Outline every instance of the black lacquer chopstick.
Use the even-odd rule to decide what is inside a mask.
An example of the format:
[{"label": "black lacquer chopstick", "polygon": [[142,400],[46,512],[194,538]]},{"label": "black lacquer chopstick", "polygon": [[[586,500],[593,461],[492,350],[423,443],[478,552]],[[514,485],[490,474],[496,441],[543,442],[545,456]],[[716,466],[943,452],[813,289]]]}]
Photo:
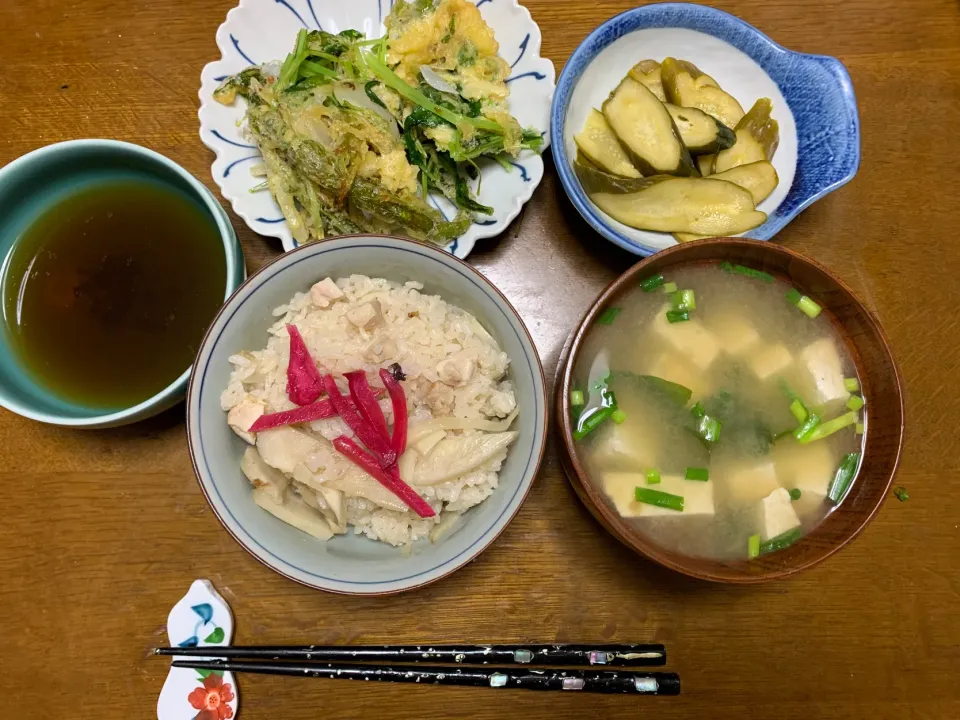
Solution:
[{"label": "black lacquer chopstick", "polygon": [[212,646],[185,648],[156,648],[155,654],[211,658],[332,661],[358,662],[365,661],[416,663],[424,662],[451,663],[462,665],[516,664],[525,665],[585,666],[633,666],[637,667],[660,666],[666,664],[666,650],[662,644],[607,644],[585,645],[558,644],[518,645],[504,645],[330,646],[263,646],[241,647]]},{"label": "black lacquer chopstick", "polygon": [[186,660],[173,660],[174,667],[274,675],[385,682],[539,690],[577,691],[608,694],[623,693],[654,695],[678,695],[680,691],[680,679],[675,673],[635,673],[627,671],[559,670],[509,667],[495,668],[472,668],[412,665],[398,667],[325,663],[302,663]]}]

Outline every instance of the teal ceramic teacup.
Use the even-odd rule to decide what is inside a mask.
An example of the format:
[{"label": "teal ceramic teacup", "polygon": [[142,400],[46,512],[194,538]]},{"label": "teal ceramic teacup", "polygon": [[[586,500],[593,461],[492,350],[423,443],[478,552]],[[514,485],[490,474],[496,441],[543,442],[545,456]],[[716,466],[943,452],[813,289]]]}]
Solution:
[{"label": "teal ceramic teacup", "polygon": [[[11,267],[17,245],[38,219],[53,211],[73,194],[104,180],[119,177],[148,182],[189,202],[211,227],[208,236],[222,254],[226,271],[222,297],[227,299],[245,278],[245,270],[241,248],[226,213],[210,192],[186,170],[162,155],[137,145],[111,140],[90,139],[64,142],[44,147],[27,154],[0,169],[0,279],[5,298],[15,278]],[[64,396],[29,368],[22,354],[16,351],[14,339],[15,321],[4,302],[3,320],[0,324],[0,405],[23,416],[43,422],[72,427],[99,428],[128,424],[156,414],[183,400],[191,370],[186,366],[176,379],[147,399],[127,407],[95,407]]]}]

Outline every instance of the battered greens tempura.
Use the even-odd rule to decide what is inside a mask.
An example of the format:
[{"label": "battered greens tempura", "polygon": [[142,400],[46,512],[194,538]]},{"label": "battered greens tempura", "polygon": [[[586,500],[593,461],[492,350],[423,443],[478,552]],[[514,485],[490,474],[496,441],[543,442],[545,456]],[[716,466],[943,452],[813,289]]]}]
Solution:
[{"label": "battered greens tempura", "polygon": [[[386,21],[387,37],[365,42],[361,33],[349,29],[336,35],[321,31],[300,30],[295,47],[278,72],[253,66],[225,80],[213,95],[219,102],[230,105],[238,94],[249,102],[245,120],[262,156],[267,186],[279,204],[295,239],[300,242],[356,232],[396,233],[443,245],[467,231],[476,214],[490,214],[493,210],[476,202],[468,182],[479,175],[475,160],[485,156],[505,163],[504,155],[516,157],[522,149],[538,150],[543,142],[540,132],[522,129],[507,109],[509,65],[498,55],[498,44],[474,5],[464,0],[398,0]],[[458,207],[457,216],[449,222],[425,200],[431,190],[442,194]]]}]

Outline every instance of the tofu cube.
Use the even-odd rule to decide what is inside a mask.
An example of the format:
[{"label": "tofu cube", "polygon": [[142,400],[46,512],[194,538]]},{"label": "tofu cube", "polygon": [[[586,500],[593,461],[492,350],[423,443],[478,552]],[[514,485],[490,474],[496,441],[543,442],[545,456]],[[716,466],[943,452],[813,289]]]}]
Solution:
[{"label": "tofu cube", "polygon": [[795,488],[800,489],[802,498],[812,497],[819,501],[826,496],[829,486],[836,472],[839,462],[826,443],[816,442],[805,445],[790,441],[782,441],[777,444],[773,455],[777,478],[787,490]]},{"label": "tofu cube", "polygon": [[738,315],[730,313],[716,318],[710,325],[710,329],[718,339],[722,350],[731,355],[738,356],[743,354],[757,344],[761,338],[750,322]]},{"label": "tofu cube", "polygon": [[652,329],[656,336],[670,344],[677,352],[701,369],[707,369],[712,363],[720,351],[718,339],[696,319],[671,324],[666,317],[666,313],[670,308],[670,304],[665,304],[657,312],[652,323]]},{"label": "tofu cube", "polygon": [[800,525],[800,521],[792,505],[788,490],[780,488],[771,493],[762,500],[760,508],[762,514],[760,535],[763,542],[778,536]]},{"label": "tofu cube", "polygon": [[658,466],[657,444],[652,436],[626,424],[620,425],[608,422],[594,432],[598,433],[597,442],[593,458],[599,467],[613,467],[638,471]]},{"label": "tofu cube", "polygon": [[652,364],[647,367],[644,374],[654,376],[683,386],[691,390],[695,398],[702,397],[709,394],[710,388],[703,375],[682,358],[672,353],[661,352],[657,354]]},{"label": "tofu cube", "polygon": [[[608,472],[602,476],[603,490],[611,500],[619,514],[625,518],[668,516],[714,516],[713,482],[687,481],[682,476],[662,475],[660,484],[648,485],[644,473],[630,473]],[[682,512],[635,501],[635,491],[636,487],[644,487],[684,497],[684,508]]]},{"label": "tofu cube", "polygon": [[793,362],[793,357],[789,350],[782,344],[777,344],[764,347],[750,357],[750,365],[753,371],[759,379],[764,380],[787,369]]},{"label": "tofu cube", "polygon": [[838,353],[835,342],[828,338],[823,338],[808,345],[800,354],[801,363],[809,376],[809,381],[812,394],[810,402],[815,405],[824,405],[837,400],[846,399],[849,393],[845,389],[841,359]]},{"label": "tofu cube", "polygon": [[774,463],[770,461],[766,461],[750,466],[742,466],[726,468],[722,466],[717,469],[716,474],[718,481],[724,483],[726,494],[733,503],[743,505],[752,505],[776,490],[781,489]]}]

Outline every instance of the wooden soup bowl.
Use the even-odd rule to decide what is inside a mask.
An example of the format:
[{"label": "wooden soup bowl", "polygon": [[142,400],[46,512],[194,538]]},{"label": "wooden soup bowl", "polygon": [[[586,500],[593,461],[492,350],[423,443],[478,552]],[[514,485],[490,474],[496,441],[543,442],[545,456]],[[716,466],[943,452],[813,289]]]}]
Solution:
[{"label": "wooden soup bowl", "polygon": [[[693,577],[721,583],[757,583],[782,578],[821,562],[854,539],[874,517],[886,497],[898,467],[904,429],[904,413],[901,380],[886,337],[876,318],[841,280],[820,264],[773,243],[731,238],[714,238],[670,247],[639,262],[610,284],[596,299],[570,339],[561,360],[556,387],[555,414],[561,438],[561,460],[571,484],[586,507],[611,534],[634,551],[662,565]],[[621,518],[589,478],[575,446],[569,394],[573,370],[584,339],[600,313],[626,288],[649,276],[678,265],[721,260],[741,264],[785,278],[829,312],[847,342],[859,372],[863,395],[868,405],[865,450],[859,474],[843,502],[816,529],[786,549],[751,560],[724,561],[687,556],[656,543]]]}]

